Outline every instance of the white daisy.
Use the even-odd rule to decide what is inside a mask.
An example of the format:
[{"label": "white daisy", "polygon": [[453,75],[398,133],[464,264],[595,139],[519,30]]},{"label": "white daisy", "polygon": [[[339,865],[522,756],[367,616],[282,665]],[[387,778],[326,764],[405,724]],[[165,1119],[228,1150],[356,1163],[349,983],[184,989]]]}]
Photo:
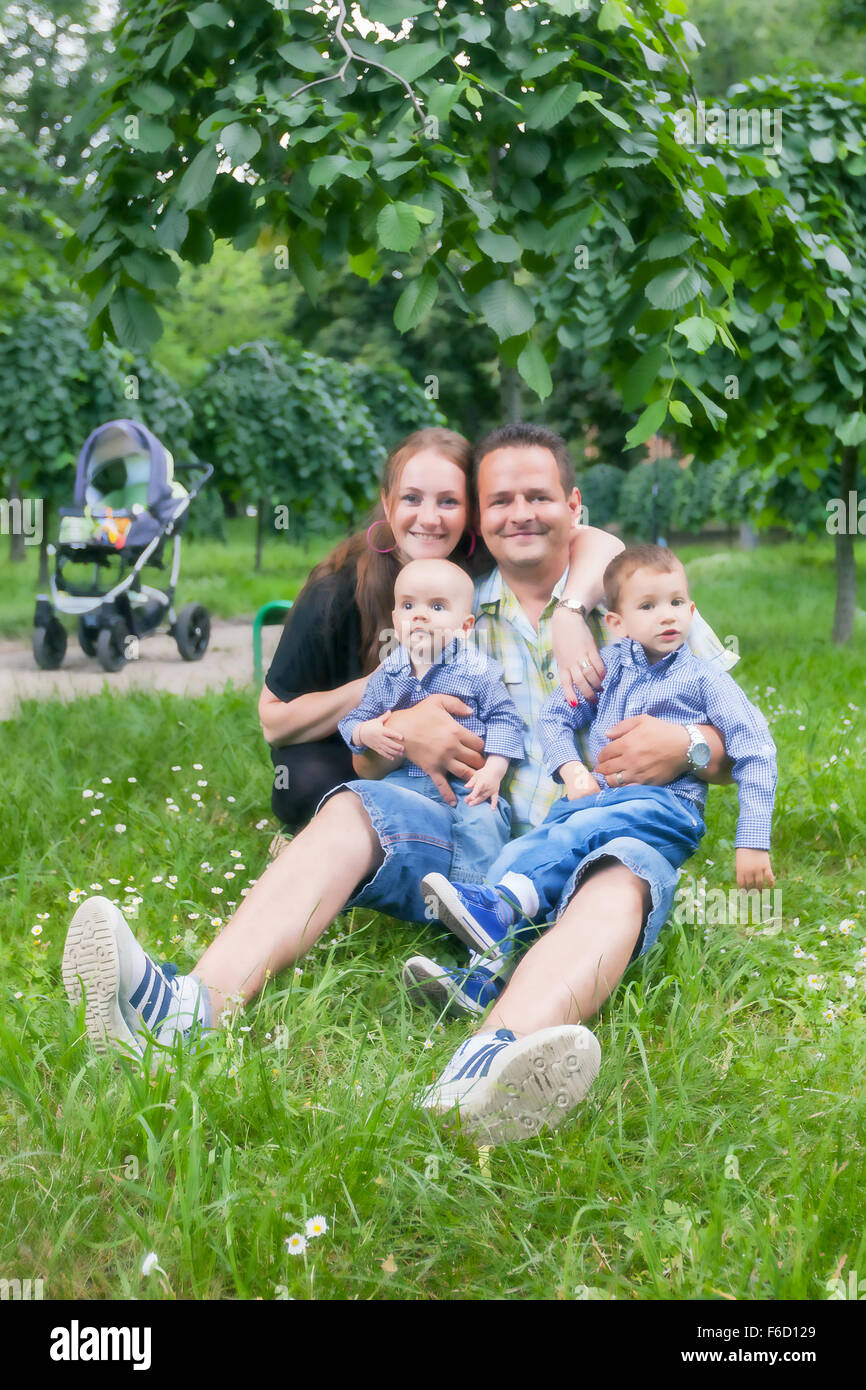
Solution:
[{"label": "white daisy", "polygon": [[328,1223],[325,1217],[321,1215],[316,1215],[311,1217],[306,1221],[305,1226],[306,1236],[311,1239],[320,1237],[328,1232]]},{"label": "white daisy", "polygon": [[301,1255],[306,1251],[307,1245],[307,1238],[298,1232],[284,1239],[284,1244],[288,1252],[293,1255]]}]

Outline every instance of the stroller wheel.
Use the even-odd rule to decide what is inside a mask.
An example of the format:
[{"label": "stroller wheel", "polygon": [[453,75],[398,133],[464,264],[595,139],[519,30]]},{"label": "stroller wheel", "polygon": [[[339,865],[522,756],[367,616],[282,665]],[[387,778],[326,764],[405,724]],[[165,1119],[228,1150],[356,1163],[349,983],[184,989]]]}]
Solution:
[{"label": "stroller wheel", "polygon": [[123,669],[127,661],[126,640],[128,633],[127,625],[123,620],[118,618],[111,622],[109,626],[101,628],[97,637],[96,654],[101,664],[106,671],[113,672]]},{"label": "stroller wheel", "polygon": [[86,625],[83,617],[79,617],[77,632],[79,644],[85,655],[89,657],[95,657],[97,654],[97,644],[98,632]]},{"label": "stroller wheel", "polygon": [[52,670],[60,667],[65,656],[67,644],[67,635],[64,626],[56,617],[52,617],[46,626],[38,627],[34,630],[32,644],[35,660],[41,669]]},{"label": "stroller wheel", "polygon": [[173,633],[181,656],[186,661],[200,660],[207,650],[210,634],[210,617],[208,611],[203,605],[194,603],[185,606],[180,612],[174,625]]}]

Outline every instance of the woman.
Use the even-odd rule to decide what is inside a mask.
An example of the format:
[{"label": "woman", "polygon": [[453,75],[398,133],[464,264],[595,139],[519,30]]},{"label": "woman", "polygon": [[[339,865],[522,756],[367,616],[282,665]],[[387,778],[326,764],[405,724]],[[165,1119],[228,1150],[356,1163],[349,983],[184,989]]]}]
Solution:
[{"label": "woman", "polygon": [[491,559],[473,529],[470,503],[471,445],[462,435],[445,428],[427,427],[410,434],[388,455],[382,480],[381,507],[367,531],[349,537],[313,570],[289,615],[259,700],[259,716],[275,770],[271,809],[281,822],[293,831],[308,822],[328,790],[355,776],[350,751],[336,730],[340,719],[358,704],[370,673],[379,665],[383,631],[391,629],[395,578],[401,566],[411,559],[448,557],[474,574],[493,567]]}]

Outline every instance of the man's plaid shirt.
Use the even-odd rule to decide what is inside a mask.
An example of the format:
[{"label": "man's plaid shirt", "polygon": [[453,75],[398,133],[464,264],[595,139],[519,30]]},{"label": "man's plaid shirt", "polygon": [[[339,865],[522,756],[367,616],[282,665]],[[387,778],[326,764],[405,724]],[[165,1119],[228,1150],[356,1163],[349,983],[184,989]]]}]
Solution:
[{"label": "man's plaid shirt", "polygon": [[[541,822],[554,802],[562,796],[562,787],[547,774],[539,734],[539,718],[545,702],[560,685],[552,649],[551,620],[557,601],[562,595],[569,572],[563,573],[540,617],[537,632],[497,568],[476,583],[473,610],[476,615],[475,633],[479,648],[501,664],[506,687],[524,722],[525,760],[511,765],[502,782],[502,792],[512,807],[512,835],[522,833]],[[725,648],[696,609],[687,643],[695,655],[720,670],[729,670],[739,658]],[[590,615],[590,628],[599,651],[610,639],[602,620],[603,610],[595,609]]]}]

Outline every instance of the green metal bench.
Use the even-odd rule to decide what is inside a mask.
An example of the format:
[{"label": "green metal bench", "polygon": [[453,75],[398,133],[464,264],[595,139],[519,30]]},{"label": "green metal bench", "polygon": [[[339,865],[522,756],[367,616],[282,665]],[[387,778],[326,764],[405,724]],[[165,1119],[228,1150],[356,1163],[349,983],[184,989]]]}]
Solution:
[{"label": "green metal bench", "polygon": [[276,600],[265,604],[260,608],[255,618],[253,628],[253,646],[254,680],[257,685],[261,685],[263,680],[262,659],[262,627],[266,625],[273,625],[284,622],[286,613],[292,608],[292,600]]}]

